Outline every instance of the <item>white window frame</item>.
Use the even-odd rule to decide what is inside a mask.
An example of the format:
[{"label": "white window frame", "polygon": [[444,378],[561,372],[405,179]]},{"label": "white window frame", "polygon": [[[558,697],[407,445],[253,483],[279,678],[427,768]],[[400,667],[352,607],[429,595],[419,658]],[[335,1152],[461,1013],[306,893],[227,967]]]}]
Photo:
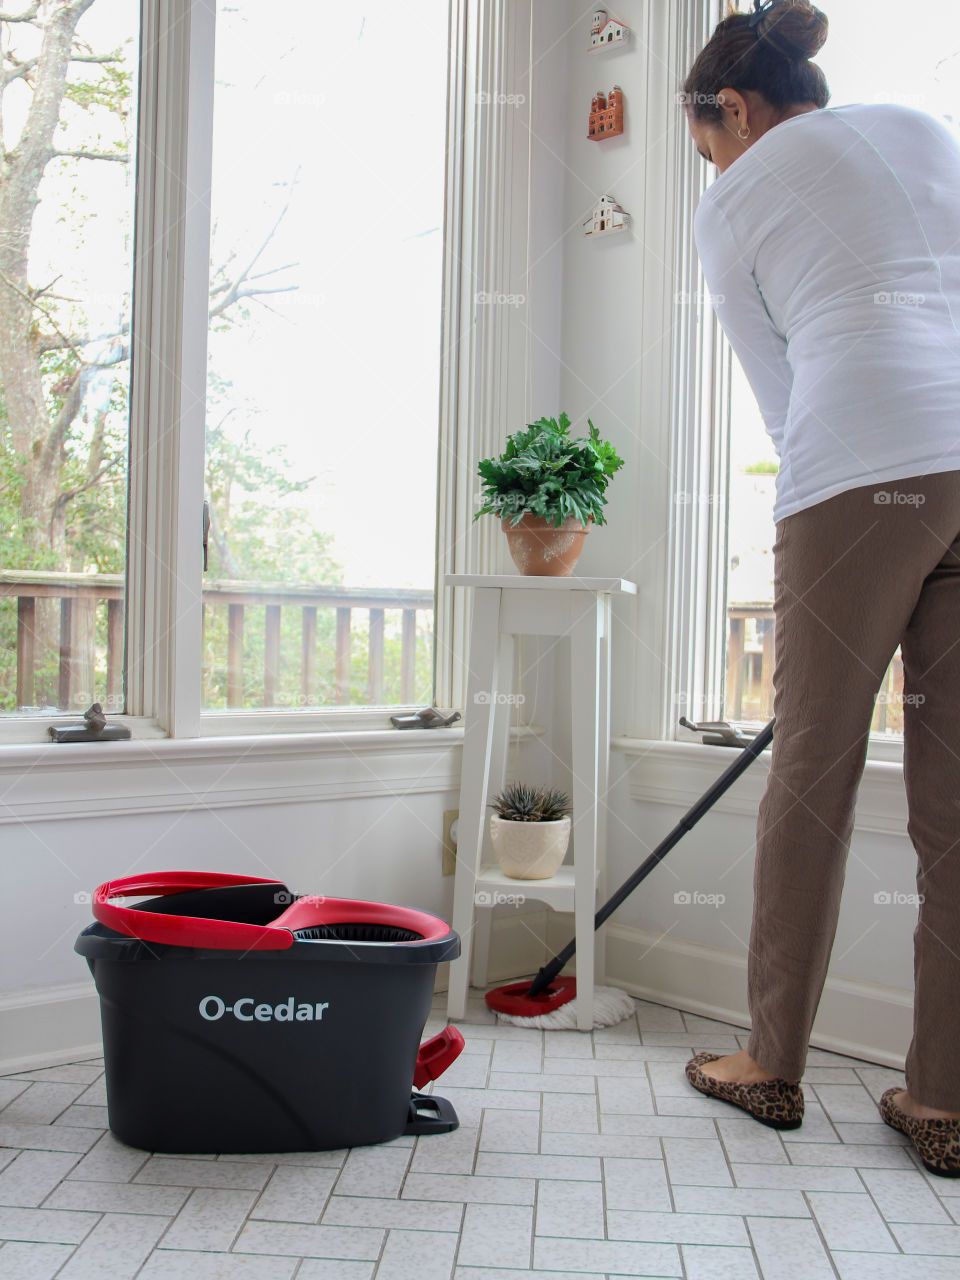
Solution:
[{"label": "white window frame", "polygon": [[[126,714],[110,720],[129,726],[135,739],[192,739],[391,730],[389,715],[414,707],[336,707],[305,711],[202,712],[201,705],[202,639],[201,521],[203,481],[216,0],[142,0],[133,299],[125,660]],[[505,207],[517,210],[526,182],[514,183],[527,136],[512,113],[483,111],[480,90],[498,91],[514,83],[530,28],[531,0],[452,0],[449,19],[448,160],[445,181],[440,395],[438,457],[438,516],[435,595],[435,699],[438,706],[462,709],[465,689],[465,639],[469,602],[442,585],[445,572],[496,571],[503,555],[490,521],[472,526],[476,465],[522,412],[525,380],[510,353],[524,348],[522,308],[476,307],[477,291],[504,289],[511,249],[502,234]],[[0,747],[46,742],[50,717],[10,715],[0,719]]]},{"label": "white window frame", "polygon": [[[670,423],[671,472],[677,492],[686,494],[688,501],[674,502],[668,546],[664,628],[666,672],[655,728],[645,736],[665,742],[700,743],[700,737],[677,724],[680,713],[692,720],[715,719],[720,711],[725,665],[725,566],[727,562],[727,515],[729,488],[729,409],[731,366],[735,356],[707,300],[693,235],[693,214],[707,184],[708,171],[684,129],[677,129],[674,152],[660,178],[673,186],[675,206],[665,251],[673,251],[676,287],[700,303],[684,308],[673,326],[674,340],[664,419]],[[723,0],[688,0],[674,12],[675,46],[687,52],[680,65],[688,66],[726,10]],[[871,733],[866,758],[871,762],[903,764],[903,737]]]}]

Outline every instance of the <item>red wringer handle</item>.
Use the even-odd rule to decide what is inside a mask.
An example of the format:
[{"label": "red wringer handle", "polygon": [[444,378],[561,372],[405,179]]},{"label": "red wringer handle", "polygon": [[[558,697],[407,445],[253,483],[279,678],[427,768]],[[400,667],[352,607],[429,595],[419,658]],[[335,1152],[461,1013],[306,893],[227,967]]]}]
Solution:
[{"label": "red wringer handle", "polygon": [[452,1026],[447,1026],[444,1030],[421,1045],[417,1058],[413,1081],[415,1088],[420,1089],[430,1081],[438,1078],[461,1053],[465,1045],[464,1038],[459,1030]]}]

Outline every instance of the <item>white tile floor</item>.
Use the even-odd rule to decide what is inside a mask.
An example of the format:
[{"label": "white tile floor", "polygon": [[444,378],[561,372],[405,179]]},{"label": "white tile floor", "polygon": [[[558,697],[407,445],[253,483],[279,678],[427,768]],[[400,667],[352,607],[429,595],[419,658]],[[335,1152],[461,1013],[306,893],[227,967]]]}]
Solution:
[{"label": "white tile floor", "polygon": [[[346,1152],[210,1157],[153,1156],[121,1145],[107,1132],[102,1063],[93,1060],[0,1078],[0,1276],[7,1280],[292,1280],[598,1280],[602,1277],[643,1276],[697,1280],[956,1280],[960,1271],[960,1182],[926,1174],[907,1140],[879,1122],[875,1101],[900,1073],[815,1049],[809,1054],[804,1125],[783,1136],[689,1087],[682,1073],[685,1060],[698,1050],[733,1051],[747,1040],[742,1029],[638,1001],[637,1018],[591,1035],[497,1027],[479,999],[473,1000],[465,1053],[435,1086],[459,1110],[459,1131]],[[430,1033],[443,1023],[440,1000]]]}]

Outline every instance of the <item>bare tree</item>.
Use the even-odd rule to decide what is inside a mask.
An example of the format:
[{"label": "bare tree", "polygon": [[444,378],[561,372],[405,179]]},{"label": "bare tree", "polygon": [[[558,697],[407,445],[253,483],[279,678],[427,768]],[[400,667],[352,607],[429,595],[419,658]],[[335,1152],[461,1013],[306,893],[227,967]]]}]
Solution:
[{"label": "bare tree", "polygon": [[[114,334],[73,333],[58,321],[52,285],[37,287],[28,280],[29,254],[42,179],[52,160],[67,158],[74,162],[130,163],[125,146],[58,149],[55,142],[64,102],[73,93],[68,74],[72,63],[98,64],[103,78],[91,88],[119,115],[129,114],[129,87],[116,72],[123,60],[118,52],[94,53],[77,35],[77,25],[96,0],[35,0],[19,13],[0,13],[0,34],[22,23],[34,29],[40,50],[26,57],[17,55],[9,38],[0,42],[0,125],[4,120],[4,94],[13,84],[29,86],[31,101],[15,145],[0,149],[0,384],[4,397],[10,443],[20,475],[20,508],[25,540],[49,565],[68,568],[67,511],[72,501],[97,486],[126,461],[123,454],[105,448],[102,412],[95,414],[84,476],[65,483],[65,442],[83,407],[92,376],[100,369],[123,364],[129,357],[129,328],[122,324]],[[286,205],[249,261],[228,263],[214,272],[210,315],[222,317],[241,300],[290,289],[272,279],[283,267],[254,272],[286,211]],[[57,351],[72,355],[71,367],[56,381],[45,375],[43,357]]]},{"label": "bare tree", "polygon": [[[126,451],[123,427],[128,400],[122,367],[129,360],[129,325],[119,308],[113,331],[91,333],[83,300],[56,292],[59,281],[31,281],[31,253],[41,201],[51,196],[43,184],[51,166],[130,165],[134,86],[121,48],[96,51],[78,33],[78,25],[97,0],[24,0],[20,12],[0,12],[0,510],[12,536],[0,555],[0,567],[81,571],[121,565]],[[296,288],[276,278],[284,268],[264,265],[264,256],[286,212],[286,205],[246,262],[234,256],[212,272],[210,315],[222,325],[243,317],[243,299],[266,306],[264,295]],[[55,663],[60,643],[58,601],[39,599],[33,625],[38,671],[36,700],[55,703]],[[78,185],[77,206],[61,210],[67,233],[61,252],[71,254],[70,233],[77,237],[76,253],[82,253],[82,202],[90,196]],[[69,648],[93,650],[93,634],[69,638]],[[91,64],[92,75],[76,75],[77,64]],[[83,112],[90,111],[91,128],[85,127]],[[117,127],[99,128],[105,118]]]}]

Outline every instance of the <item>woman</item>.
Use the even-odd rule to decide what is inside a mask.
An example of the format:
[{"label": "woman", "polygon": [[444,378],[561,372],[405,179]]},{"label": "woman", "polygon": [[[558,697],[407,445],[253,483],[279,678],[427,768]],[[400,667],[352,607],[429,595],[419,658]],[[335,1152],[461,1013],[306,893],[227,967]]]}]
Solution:
[{"label": "woman", "polygon": [[700,1091],[733,1102],[773,1127],[794,1128],[803,1118],[801,1075],[835,933],[847,854],[876,695],[898,643],[904,662],[904,772],[921,904],[915,942],[914,1034],[905,1063],[906,1089],[887,1089],[879,1106],[884,1121],[909,1135],[928,1170],[960,1177],[960,426],[960,145],[946,124],[913,109],[884,104],[829,107],[823,71],[810,61],[826,40],[827,17],[805,0],[756,0],[753,14],[734,13],[720,22],[686,79],[683,97],[689,130],[698,149],[720,172],[699,203],[694,225],[698,252],[718,317],[751,383],[780,460],[776,497],[774,733],[769,781],[759,809],[748,983],[751,1030],[747,1048],[733,1055],[699,1054],[686,1065],[687,1078]]}]

